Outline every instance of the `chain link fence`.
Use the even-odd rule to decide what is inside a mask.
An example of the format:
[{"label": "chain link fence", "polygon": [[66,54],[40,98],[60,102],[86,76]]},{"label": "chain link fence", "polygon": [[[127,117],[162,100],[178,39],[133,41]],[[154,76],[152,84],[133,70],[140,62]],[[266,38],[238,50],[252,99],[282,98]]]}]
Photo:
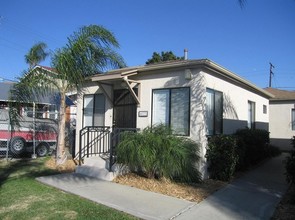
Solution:
[{"label": "chain link fence", "polygon": [[[9,156],[9,150],[8,152],[9,145],[8,147],[9,143],[10,142],[6,141],[10,139],[10,136],[6,131],[10,130],[9,129],[9,121],[8,119],[6,120],[1,117],[0,120],[0,158],[4,158]],[[2,117],[2,112],[0,109],[0,113]]]},{"label": "chain link fence", "polygon": [[55,150],[57,141],[58,130],[58,126],[57,122],[58,114],[54,112],[35,111],[31,108],[25,108],[22,114],[23,115],[19,121],[16,125],[12,125],[9,115],[9,109],[0,109],[0,157],[5,158],[30,157],[41,157],[50,154]]}]

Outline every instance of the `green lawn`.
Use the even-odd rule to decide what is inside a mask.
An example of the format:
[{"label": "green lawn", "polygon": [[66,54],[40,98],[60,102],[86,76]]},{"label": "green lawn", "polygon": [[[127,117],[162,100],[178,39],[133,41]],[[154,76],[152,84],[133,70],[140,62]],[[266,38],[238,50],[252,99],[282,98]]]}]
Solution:
[{"label": "green lawn", "polygon": [[39,158],[35,160],[19,160],[6,162],[6,160],[0,160],[0,219],[72,219],[136,219],[133,217],[124,213],[90,201],[71,194],[66,193],[42,184],[35,180],[35,177],[47,175],[56,174],[57,172],[49,169],[44,166],[45,158]]}]

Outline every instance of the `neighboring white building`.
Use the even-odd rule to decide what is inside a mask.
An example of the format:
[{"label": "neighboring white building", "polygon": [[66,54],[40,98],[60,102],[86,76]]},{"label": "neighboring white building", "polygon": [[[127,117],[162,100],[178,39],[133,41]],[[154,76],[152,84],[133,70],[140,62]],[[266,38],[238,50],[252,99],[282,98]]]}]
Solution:
[{"label": "neighboring white building", "polygon": [[[273,95],[258,87],[219,65],[207,59],[198,60],[182,60],[142,66],[119,69],[90,77],[85,86],[85,94],[77,99],[77,132],[86,126],[105,126],[125,128],[138,128],[142,129],[153,124],[164,123],[172,127],[176,134],[186,136],[200,143],[202,162],[200,169],[204,175],[206,171],[205,156],[208,136],[216,134],[232,134],[238,129],[247,127],[264,129],[269,130],[269,99]],[[76,153],[79,149],[79,132],[76,134]]]},{"label": "neighboring white building", "polygon": [[270,128],[269,126],[270,136],[270,140],[272,144],[277,146],[284,150],[292,150],[291,142],[291,138],[295,135],[295,91],[290,91],[282,90],[271,88],[264,89],[275,96],[270,99],[269,120]]}]

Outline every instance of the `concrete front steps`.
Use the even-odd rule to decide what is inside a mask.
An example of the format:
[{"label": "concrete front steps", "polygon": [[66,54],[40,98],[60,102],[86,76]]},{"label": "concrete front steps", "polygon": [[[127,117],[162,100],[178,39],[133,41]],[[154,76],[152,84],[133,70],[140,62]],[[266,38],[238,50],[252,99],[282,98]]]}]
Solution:
[{"label": "concrete front steps", "polygon": [[81,166],[77,166],[75,172],[76,173],[82,174],[88,176],[94,177],[100,179],[108,181],[112,181],[115,177],[116,176],[114,172],[109,172],[109,170],[107,169],[109,165],[109,160],[105,160],[100,157],[101,156],[93,156],[95,157],[84,158],[84,162]]}]

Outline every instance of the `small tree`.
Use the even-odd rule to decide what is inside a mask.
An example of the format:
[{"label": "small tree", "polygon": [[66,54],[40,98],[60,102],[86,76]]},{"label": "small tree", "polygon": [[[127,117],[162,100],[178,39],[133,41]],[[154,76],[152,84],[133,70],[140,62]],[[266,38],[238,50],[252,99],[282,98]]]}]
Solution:
[{"label": "small tree", "polygon": [[147,64],[153,64],[167,61],[172,60],[182,60],[185,58],[183,57],[177,57],[172,51],[164,52],[162,50],[161,54],[160,54],[156,52],[153,53],[152,58],[147,60],[146,63]]}]

